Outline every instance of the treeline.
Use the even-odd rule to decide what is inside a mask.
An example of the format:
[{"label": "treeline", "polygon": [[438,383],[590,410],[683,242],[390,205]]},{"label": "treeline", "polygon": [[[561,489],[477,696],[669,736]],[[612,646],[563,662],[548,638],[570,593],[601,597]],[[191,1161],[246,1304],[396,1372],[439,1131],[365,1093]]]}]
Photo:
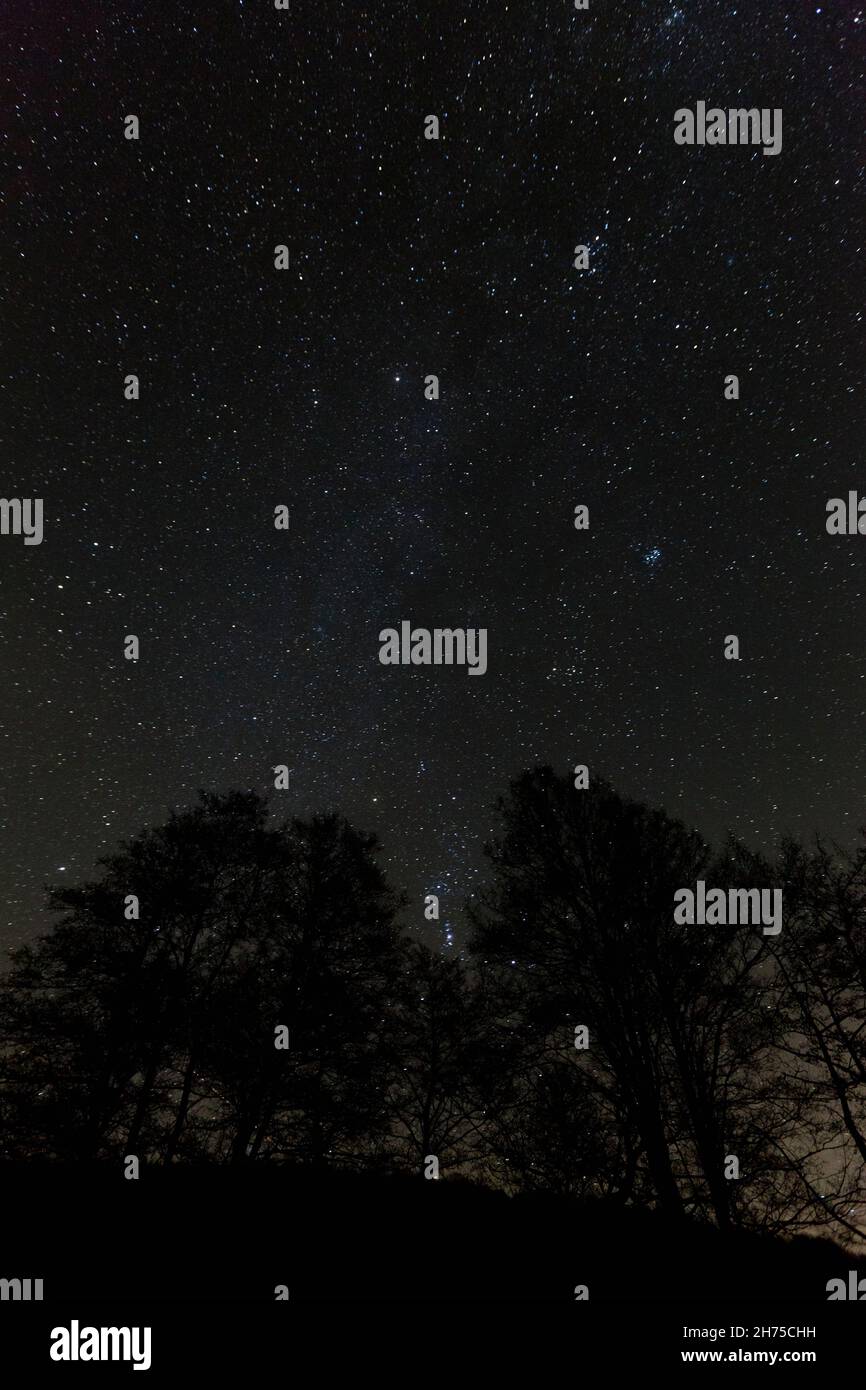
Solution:
[{"label": "treeline", "polygon": [[[488,846],[489,886],[470,907],[469,963],[430,951],[398,925],[405,903],[385,880],[375,839],[334,815],[273,825],[266,801],[255,793],[201,794],[197,805],[122,845],[91,882],[49,890],[59,923],[34,945],[17,951],[0,987],[0,1143],[6,1159],[198,1161],[226,1164],[278,1161],[328,1168],[469,1175],[510,1191],[550,1191],[773,1232],[826,1226],[835,1236],[861,1233],[866,1198],[866,847],[851,854],[787,842],[773,864],[732,841],[719,853],[666,813],[627,800],[602,781],[581,791],[546,767],[517,778],[499,804],[502,834]],[[687,926],[674,923],[674,894],[702,879],[710,887],[781,888],[784,926],[775,937],[754,926]]]}]

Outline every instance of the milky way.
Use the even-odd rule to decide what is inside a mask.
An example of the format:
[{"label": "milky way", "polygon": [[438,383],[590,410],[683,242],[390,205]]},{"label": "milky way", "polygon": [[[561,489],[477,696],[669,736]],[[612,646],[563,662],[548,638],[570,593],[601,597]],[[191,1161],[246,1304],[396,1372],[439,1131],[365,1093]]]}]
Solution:
[{"label": "milky way", "polygon": [[[290,792],[274,793],[277,810],[304,815],[332,807],[381,836],[392,877],[410,896],[405,921],[423,931],[423,893],[441,892],[446,944],[479,877],[496,795],[528,764],[585,765],[718,839],[729,828],[759,846],[816,829],[850,842],[864,815],[863,538],[826,534],[825,502],[862,484],[862,11],[857,5],[658,3],[427,3],[294,0],[286,14],[261,1],[81,4],[7,0],[3,13],[2,496],[44,498],[44,543],[0,537],[3,942],[14,945],[45,925],[42,884],[90,874],[96,856],[205,788],[271,787],[276,763],[292,768]],[[488,629],[488,671],[478,680],[450,667],[382,667],[377,635],[406,619],[420,626]],[[675,145],[674,111],[697,104],[784,110],[783,150]],[[140,661],[123,660],[125,635],[139,635]],[[723,659],[726,635],[740,636],[741,661]],[[274,270],[275,245],[289,247],[289,270]],[[723,398],[728,373],[739,376],[740,400]],[[140,377],[140,400],[123,398],[128,374]],[[273,528],[275,506],[289,507],[289,531]],[[140,139],[123,138],[128,114],[139,116]],[[440,119],[440,140],[423,137],[428,114]],[[576,245],[589,247],[588,270],[574,269]],[[589,530],[573,526],[576,505],[589,508]],[[428,375],[439,376],[440,399],[425,398]]]}]

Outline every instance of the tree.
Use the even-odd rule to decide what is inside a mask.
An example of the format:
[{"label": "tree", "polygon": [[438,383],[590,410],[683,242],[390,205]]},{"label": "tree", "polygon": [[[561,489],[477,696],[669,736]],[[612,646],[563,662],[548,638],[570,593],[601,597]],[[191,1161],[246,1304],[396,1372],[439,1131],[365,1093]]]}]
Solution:
[{"label": "tree", "polygon": [[[518,1004],[512,1022],[531,1043],[528,1057],[559,1057],[559,1062],[537,1074],[543,1090],[532,1103],[576,1108],[585,1128],[595,1119],[598,1130],[593,1142],[586,1133],[573,1158],[601,1184],[617,1164],[622,1174],[621,1201],[648,1183],[657,1205],[670,1215],[681,1215],[685,1204],[706,1206],[720,1226],[732,1222],[736,1204],[725,1176],[725,1157],[755,1101],[755,1066],[769,1039],[754,1018],[765,940],[748,930],[691,928],[674,924],[674,892],[703,878],[713,885],[732,863],[715,865],[702,838],[665,814],[619,796],[602,780],[581,791],[548,768],[536,768],[511,784],[509,795],[498,802],[505,833],[487,848],[495,876],[476,913],[472,952],[495,970]],[[582,1025],[589,1033],[581,1074],[564,1070],[563,1037]],[[576,1126],[560,1113],[561,1167]],[[617,1136],[610,1152],[598,1139],[613,1128]]]},{"label": "tree", "polygon": [[[82,1158],[134,1152],[169,1162],[182,1153],[210,1152],[229,1124],[235,1129],[229,1152],[258,1154],[266,1143],[323,1158],[339,1143],[355,1142],[381,1118],[386,1084],[377,1076],[376,1045],[387,1009],[387,984],[397,965],[396,901],[375,862],[376,841],[332,816],[270,828],[266,802],[255,793],[200,794],[199,805],[136,837],[101,862],[102,877],[81,886],[51,890],[51,905],[67,914],[52,932],[20,954],[0,993],[4,1064],[4,1107],[10,1114],[14,1151]],[[276,1024],[289,1026],[293,1050],[282,1054],[274,1047]],[[124,911],[131,895],[139,900],[139,916]]]},{"label": "tree", "polygon": [[[283,829],[280,892],[269,921],[254,949],[239,956],[213,1000],[204,1067],[222,1118],[222,1129],[232,1161],[261,1156],[281,1156],[317,1164],[356,1161],[381,1145],[387,1126],[388,1080],[386,1045],[399,971],[399,934],[394,922],[399,903],[376,862],[378,842],[334,815],[294,821]],[[275,1047],[276,1028],[287,1029],[288,1047]]]},{"label": "tree", "polygon": [[413,1172],[421,1172],[426,1157],[436,1155],[441,1168],[453,1169],[483,1160],[486,1148],[481,1082],[489,1049],[488,1023],[483,994],[469,979],[460,960],[436,954],[419,942],[406,943],[401,985],[388,1034],[387,1048],[393,1077],[389,1105],[397,1155]]},{"label": "tree", "polygon": [[861,843],[852,854],[830,850],[819,841],[811,852],[791,840],[784,846],[780,871],[785,883],[786,925],[773,946],[777,987],[777,1007],[785,1034],[779,1049],[779,1084],[801,1121],[783,1149],[815,1213],[812,1220],[828,1220],[859,1236],[866,1195],[866,907],[866,845]]}]

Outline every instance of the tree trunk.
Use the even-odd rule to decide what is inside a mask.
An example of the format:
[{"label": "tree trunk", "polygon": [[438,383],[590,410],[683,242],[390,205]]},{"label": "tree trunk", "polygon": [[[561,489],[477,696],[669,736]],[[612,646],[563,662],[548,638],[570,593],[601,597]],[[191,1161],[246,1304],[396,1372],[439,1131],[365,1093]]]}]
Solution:
[{"label": "tree trunk", "polygon": [[180,1138],[186,1121],[189,1105],[195,1062],[195,1057],[191,1053],[184,1077],[176,1119],[164,1153],[163,1164],[170,1164],[177,1150]]}]

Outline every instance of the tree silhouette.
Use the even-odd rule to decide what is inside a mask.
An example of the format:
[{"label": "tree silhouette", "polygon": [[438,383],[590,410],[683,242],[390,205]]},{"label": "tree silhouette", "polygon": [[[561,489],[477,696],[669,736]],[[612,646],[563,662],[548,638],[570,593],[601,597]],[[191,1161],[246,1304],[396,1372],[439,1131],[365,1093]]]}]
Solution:
[{"label": "tree silhouette", "polygon": [[[376,841],[332,815],[305,822],[295,820],[282,831],[280,889],[268,923],[252,949],[239,953],[213,1001],[203,1066],[221,1115],[221,1133],[233,1161],[260,1156],[288,1157],[317,1164],[338,1163],[383,1147],[387,1125],[388,1083],[387,1038],[400,965],[399,936],[394,920],[398,902],[375,861]],[[275,1029],[288,1029],[288,1049],[275,1048]]]},{"label": "tree silhouette", "polygon": [[854,853],[832,852],[819,841],[811,852],[791,840],[784,845],[780,867],[787,907],[785,929],[773,944],[777,1007],[784,1031],[777,1066],[780,1090],[798,1119],[785,1139],[784,1150],[806,1193],[829,1217],[857,1234],[866,1202],[866,847],[861,843]]},{"label": "tree silhouette", "polygon": [[[170,1162],[183,1150],[208,1153],[231,1121],[231,1156],[261,1151],[267,1128],[271,1143],[321,1159],[345,1134],[370,1129],[384,1104],[385,1084],[375,1082],[378,1038],[387,1012],[386,990],[397,961],[396,901],[375,862],[376,842],[332,816],[269,829],[266,802],[255,793],[201,794],[198,806],[139,836],[102,861],[103,875],[95,882],[51,891],[51,905],[67,914],[54,931],[20,954],[2,989],[5,1109],[8,1115],[9,1151],[84,1158],[136,1151]],[[290,1049],[276,1051],[275,1026],[289,1028]],[[131,894],[140,902],[139,918],[127,920],[123,907]]]},{"label": "tree silhouette", "polygon": [[[546,767],[519,777],[499,804],[505,834],[487,848],[495,877],[476,914],[472,951],[495,970],[516,1003],[512,1024],[527,1041],[530,1068],[533,1055],[560,1058],[548,1077],[539,1069],[540,1099],[551,1106],[551,1078],[558,1077],[560,1105],[575,1104],[587,1129],[595,1113],[596,1143],[584,1142],[587,1170],[602,1187],[607,1166],[598,1135],[611,1134],[622,1199],[649,1184],[655,1203],[670,1216],[679,1216],[687,1205],[709,1213],[721,1227],[743,1218],[735,1185],[725,1177],[726,1155],[752,1153],[759,1147],[754,1119],[760,1063],[773,1038],[760,1008],[766,939],[749,928],[702,929],[673,923],[674,893],[702,878],[712,885],[739,869],[738,850],[715,864],[701,838],[664,814],[621,797],[601,779],[582,791]],[[589,1046],[581,1060],[582,1082],[565,1070],[569,1033],[581,1024],[589,1030]],[[766,868],[752,861],[748,882],[761,883]],[[561,1114],[559,1126],[567,1159],[569,1120]]]},{"label": "tree silhouette", "polygon": [[387,1047],[392,1076],[390,1107],[396,1155],[411,1171],[420,1172],[427,1157],[435,1154],[442,1168],[455,1170],[468,1163],[484,1163],[486,1131],[482,1085],[489,1048],[489,1022],[482,993],[468,978],[461,961],[436,954],[420,942],[406,943],[401,984]]},{"label": "tree silhouette", "polygon": [[[652,1207],[677,1223],[688,1212],[725,1229],[746,1225],[777,1233],[826,1223],[857,1233],[866,1190],[866,846],[849,856],[787,843],[775,865],[732,840],[715,857],[701,838],[665,813],[624,798],[601,779],[581,791],[546,766],[522,773],[499,803],[503,834],[487,847],[491,879],[472,907],[471,965],[432,951],[397,929],[400,900],[379,867],[377,841],[334,814],[272,823],[266,801],[254,792],[200,793],[198,803],[128,841],[102,861],[95,880],[49,891],[57,926],[18,954],[0,986],[0,1113],[5,1157],[114,1161],[130,1152],[163,1166],[193,1160],[236,1167],[263,1161],[419,1173],[434,1154],[444,1176],[471,1175],[501,1188]],[[702,878],[709,886],[783,887],[784,923],[779,937],[765,936],[758,925],[686,926],[674,922],[674,893]]]}]

